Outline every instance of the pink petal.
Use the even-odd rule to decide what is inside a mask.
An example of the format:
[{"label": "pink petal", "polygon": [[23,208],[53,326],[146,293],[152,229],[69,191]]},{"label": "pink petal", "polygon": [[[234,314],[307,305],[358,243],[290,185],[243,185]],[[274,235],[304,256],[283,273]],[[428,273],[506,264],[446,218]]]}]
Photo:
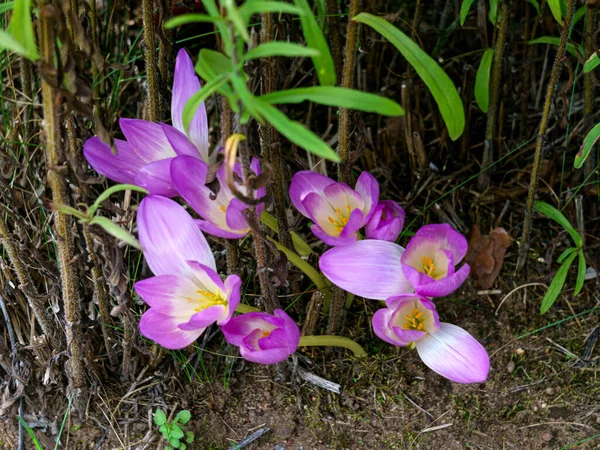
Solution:
[{"label": "pink petal", "polygon": [[135,151],[144,162],[148,163],[177,156],[159,124],[139,119],[120,119],[120,127],[127,140],[133,147]]},{"label": "pink petal", "polygon": [[179,328],[183,330],[190,331],[197,329],[204,329],[226,316],[226,307],[222,305],[215,305],[202,310],[193,315],[188,322],[180,324]]},{"label": "pink petal", "polygon": [[145,165],[137,174],[134,181],[135,184],[148,190],[151,195],[160,195],[166,197],[174,197],[178,195],[177,191],[171,180],[170,168],[173,158],[169,158],[156,161]]},{"label": "pink petal", "polygon": [[225,281],[224,286],[225,290],[228,300],[228,314],[225,318],[218,322],[219,325],[224,325],[230,320],[234,313],[237,307],[240,302],[241,297],[241,293],[240,289],[242,284],[242,280],[239,276],[234,274],[235,275],[229,275]]},{"label": "pink petal", "polygon": [[349,237],[334,236],[329,234],[322,229],[319,225],[315,224],[310,227],[311,230],[315,236],[328,245],[333,246],[339,246],[348,245],[354,243],[357,239],[357,235],[355,234]]},{"label": "pink petal", "polygon": [[230,344],[238,346],[243,345],[243,339],[257,329],[271,331],[277,327],[269,321],[269,314],[262,312],[250,312],[234,317],[228,322],[221,327],[226,339]]},{"label": "pink petal", "polygon": [[229,239],[239,239],[244,237],[248,234],[248,230],[242,231],[237,231],[233,230],[229,231],[217,226],[211,222],[202,220],[196,220],[196,222],[200,230],[201,230],[205,233],[218,237]]},{"label": "pink petal", "polygon": [[186,135],[172,126],[162,123],[160,125],[167,139],[177,155],[185,155],[193,157],[197,159],[203,158],[202,157],[198,150],[192,142],[190,142]]},{"label": "pink petal", "polygon": [[248,205],[247,205],[237,198],[232,198],[226,210],[226,219],[227,227],[231,230],[242,231],[247,233],[249,229],[248,223],[244,214],[244,211],[248,210]]},{"label": "pink petal", "polygon": [[452,381],[459,383],[480,383],[486,380],[490,366],[488,354],[481,344],[462,328],[446,323],[441,323],[440,330],[436,333],[430,334],[416,343],[417,350],[422,360],[429,368]]},{"label": "pink petal", "polygon": [[464,264],[458,271],[437,280],[434,280],[425,274],[419,272],[415,269],[406,265],[401,266],[404,274],[414,287],[415,291],[421,295],[429,297],[443,297],[449,295],[457,290],[460,286],[468,277],[470,273],[470,265]]},{"label": "pink petal", "polygon": [[130,184],[134,184],[135,175],[145,164],[135,152],[133,146],[126,141],[120,140],[115,140],[115,144],[118,154],[116,155],[112,153],[111,148],[98,137],[94,136],[85,142],[83,151],[85,157],[90,165],[97,172],[116,182]]},{"label": "pink petal", "polygon": [[283,320],[282,326],[286,333],[286,338],[288,347],[291,353],[293,353],[297,350],[300,337],[300,329],[296,323],[285,311],[277,308],[274,312],[275,316]]},{"label": "pink petal", "polygon": [[[183,133],[186,133],[182,119],[182,114],[186,103],[192,95],[196,93],[201,88],[200,83],[196,75],[192,61],[185,49],[181,49],[177,56],[175,68],[171,108],[172,120],[174,127]],[[197,147],[205,162],[209,163],[208,146],[208,127],[206,109],[203,102],[191,121],[187,135],[192,143]]]},{"label": "pink petal", "polygon": [[323,195],[324,189],[329,185],[335,183],[335,181],[325,176],[312,171],[300,171],[295,174],[290,185],[289,193],[292,202],[299,212],[306,217],[309,217],[308,213],[302,203],[304,199],[308,194],[313,193]]},{"label": "pink petal", "polygon": [[379,197],[379,185],[377,181],[370,173],[363,171],[357,181],[355,191],[362,196],[364,203],[363,211],[365,216],[365,222],[369,221],[378,203]]},{"label": "pink petal", "polygon": [[178,318],[164,315],[151,308],[142,315],[139,324],[141,334],[145,337],[156,342],[163,347],[169,349],[181,349],[193,344],[204,331],[206,328],[202,328],[189,331],[183,330],[178,327],[181,323]]},{"label": "pink petal", "polygon": [[196,261],[215,270],[215,261],[208,243],[192,217],[176,202],[160,196],[148,196],[141,201],[137,216],[138,232],[144,255],[149,266],[155,275],[166,275],[171,274],[183,276],[189,276],[189,267],[186,261]]},{"label": "pink petal", "polygon": [[308,193],[302,201],[302,204],[309,218],[316,224],[327,234],[331,236],[339,236],[340,230],[336,224],[331,222],[331,220],[336,220],[335,213],[328,201],[321,195],[317,193]]},{"label": "pink petal", "polygon": [[186,320],[196,313],[194,303],[189,300],[195,298],[197,287],[190,279],[175,275],[158,275],[135,283],[135,289],[142,299],[157,312],[167,316],[182,317]]},{"label": "pink petal", "polygon": [[449,250],[453,253],[453,259],[455,264],[457,264],[463,259],[467,252],[468,248],[468,241],[462,234],[456,231],[448,224],[433,224],[421,227],[417,232],[415,236],[425,236],[437,239],[440,244],[440,247]]},{"label": "pink petal", "polygon": [[288,349],[284,348],[278,348],[267,350],[255,351],[247,350],[245,346],[240,346],[240,353],[243,358],[251,362],[264,365],[275,364],[286,360],[290,355]]},{"label": "pink petal", "polygon": [[364,240],[347,245],[339,246],[329,250],[321,256],[319,263],[320,268],[327,278],[340,287],[352,293],[366,298],[383,300],[396,295],[413,292],[413,288],[402,273],[400,259],[404,250],[403,248],[391,242],[371,240]]},{"label": "pink petal", "polygon": [[344,214],[357,208],[363,210],[365,206],[365,203],[362,196],[347,185],[343,183],[334,183],[324,188],[323,195],[322,195],[327,201],[332,209],[333,210],[339,209]]}]

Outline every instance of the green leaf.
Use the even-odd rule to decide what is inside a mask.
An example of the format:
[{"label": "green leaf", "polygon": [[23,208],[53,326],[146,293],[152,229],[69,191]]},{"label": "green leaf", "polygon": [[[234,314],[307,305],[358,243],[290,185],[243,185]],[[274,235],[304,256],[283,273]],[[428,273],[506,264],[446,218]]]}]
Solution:
[{"label": "green leaf", "polygon": [[590,130],[584,139],[583,143],[575,157],[574,166],[576,169],[580,169],[583,165],[585,161],[588,157],[592,149],[597,143],[600,138],[600,122]]},{"label": "green leaf", "polygon": [[498,0],[490,0],[489,3],[490,5],[488,14],[488,18],[490,22],[494,25],[496,25],[499,20],[497,20],[498,8]]},{"label": "green leaf", "polygon": [[187,431],[185,435],[185,442],[189,444],[193,443],[195,436],[193,432],[189,431]]},{"label": "green leaf", "polygon": [[464,131],[465,123],[465,115],[462,101],[453,82],[437,63],[414,42],[401,31],[385,20],[367,13],[362,13],[352,19],[370,26],[393,44],[413,67],[429,89],[437,104],[448,129],[449,136],[453,140],[458,139]]},{"label": "green leaf", "polygon": [[259,98],[255,98],[256,102],[256,106],[262,116],[281,134],[293,143],[310,152],[316,155],[335,162],[340,162],[338,154],[333,150],[322,140],[319,137],[299,123],[291,120],[275,107],[264,101]]},{"label": "green leaf", "polygon": [[13,9],[15,1],[9,1],[2,4],[0,4],[0,14],[4,13]]},{"label": "green leaf", "polygon": [[11,35],[4,30],[0,29],[0,50],[6,50],[19,54],[17,55],[26,56],[26,51],[24,47]]},{"label": "green leaf", "polygon": [[460,14],[460,25],[463,26],[465,22],[471,7],[474,1],[475,0],[463,0],[461,5]]},{"label": "green leaf", "polygon": [[565,261],[567,257],[571,255],[571,253],[578,251],[578,249],[573,247],[571,247],[567,249],[557,258],[557,262],[560,263],[564,262]]},{"label": "green leaf", "polygon": [[550,205],[544,202],[540,201],[535,201],[534,207],[537,211],[560,224],[570,235],[573,240],[578,248],[582,248],[582,239],[578,232],[576,231],[568,220],[562,213],[562,212]]},{"label": "green leaf", "polygon": [[[559,46],[560,44],[560,38],[558,37],[547,36],[544,36],[528,41],[528,45],[537,44],[549,44]],[[566,49],[571,55],[576,56],[578,55],[577,49],[581,55],[585,54],[584,49],[582,45],[575,45],[571,43],[567,43],[567,47]]]},{"label": "green leaf", "polygon": [[475,98],[478,105],[484,113],[488,113],[489,102],[490,80],[491,67],[493,59],[494,51],[493,47],[485,50],[483,55],[477,72],[474,90],[475,90]]},{"label": "green leaf", "polygon": [[272,42],[268,42],[260,45],[247,52],[243,59],[247,61],[255,59],[272,57],[275,56],[298,57],[316,57],[321,54],[318,50],[308,47],[292,43],[277,41]]},{"label": "green leaf", "polygon": [[[223,40],[224,48],[226,54],[231,55],[233,51],[233,47],[231,45],[230,39],[223,38],[229,36],[229,29],[225,21],[217,20],[215,24]],[[215,0],[201,0],[204,7],[209,15],[214,18],[221,18],[219,6],[217,7]]]},{"label": "green leaf", "polygon": [[191,412],[188,410],[181,410],[176,416],[176,420],[183,425],[187,424],[190,420],[191,418]]},{"label": "green leaf", "polygon": [[154,423],[158,426],[164,425],[166,422],[167,418],[165,413],[162,409],[158,409],[154,414]]},{"label": "green leaf", "polygon": [[194,23],[210,23],[218,21],[223,21],[224,19],[220,17],[213,17],[209,15],[193,13],[188,14],[184,14],[170,19],[166,22],[164,24],[165,29],[170,29],[178,27],[184,25]]},{"label": "green leaf", "polygon": [[584,6],[582,6],[575,11],[572,18],[570,31],[572,32],[572,31],[578,22],[585,16],[587,12],[587,8]]},{"label": "green leaf", "polygon": [[248,23],[241,15],[234,1],[232,0],[222,0],[221,3],[226,9],[227,17],[234,27],[236,31],[242,38],[246,43],[250,43],[250,37],[247,29]]},{"label": "green leaf", "polygon": [[[208,49],[202,49],[199,54],[199,57],[195,67],[195,72],[207,82],[212,80],[220,75],[229,76],[234,70],[232,60],[222,53]],[[231,86],[227,82],[217,89],[218,93],[227,97],[228,101],[234,112],[240,112],[237,103],[237,98]]]},{"label": "green leaf", "polygon": [[240,14],[246,23],[248,23],[252,15],[266,13],[283,13],[300,15],[304,14],[301,9],[293,5],[287,3],[275,1],[264,1],[258,0],[254,1],[250,0],[241,5],[239,9]]},{"label": "green leaf", "polygon": [[36,450],[44,450],[41,444],[35,434],[33,430],[29,427],[25,421],[21,416],[17,416],[18,419],[27,432],[29,436],[33,442],[35,446]]},{"label": "green leaf", "polygon": [[180,443],[179,439],[171,438],[169,441],[169,443],[173,448],[178,449],[180,448]]},{"label": "green leaf", "polygon": [[[260,123],[264,123],[264,120],[262,116],[260,111],[256,105],[257,98],[248,90],[245,80],[238,76],[232,76],[231,79],[232,84],[235,90],[236,95],[239,97],[245,109]],[[247,122],[247,118],[239,121],[243,124]]]},{"label": "green leaf", "polygon": [[316,70],[320,85],[325,86],[332,86],[336,84],[336,75],[334,62],[326,39],[313,14],[307,0],[294,0],[295,5],[301,9],[302,13],[300,20],[304,36],[308,47],[316,49],[320,52],[319,56],[312,57],[312,60]]},{"label": "green leaf", "polygon": [[168,438],[169,432],[169,426],[168,424],[164,424],[159,427],[159,432],[162,433],[165,438]]},{"label": "green leaf", "polygon": [[[313,253],[312,249],[293,229],[290,233],[292,237],[292,242],[294,246],[295,251],[301,256],[307,256]],[[266,211],[264,209],[261,213],[260,218],[261,222],[274,232],[278,232],[278,223],[276,218]]]},{"label": "green leaf", "polygon": [[33,61],[37,61],[39,59],[39,55],[36,44],[35,39],[33,26],[31,18],[31,0],[15,0],[13,7],[13,11],[10,23],[7,30],[10,35],[23,47],[24,51],[23,56]]},{"label": "green leaf", "polygon": [[299,88],[275,92],[261,96],[261,99],[271,104],[300,103],[304,101],[310,101],[329,106],[340,107],[368,112],[376,113],[387,116],[402,116],[404,112],[400,105],[394,101],[385,97],[378,95],[341,87],[315,86],[313,87]]},{"label": "green leaf", "polygon": [[553,305],[561,292],[565,283],[568,272],[571,265],[578,253],[572,253],[568,258],[561,266],[554,277],[541,303],[540,312],[542,314],[546,313]]},{"label": "green leaf", "polygon": [[586,262],[584,253],[582,248],[578,252],[578,264],[577,277],[576,284],[574,292],[574,296],[578,295],[583,287],[585,279],[586,271]]},{"label": "green leaf", "polygon": [[140,192],[146,194],[150,194],[147,190],[138,186],[129,184],[120,184],[112,186],[99,195],[93,205],[89,208],[88,213],[90,217],[94,215],[96,211],[104,201],[110,197],[113,194],[120,191],[129,190]]},{"label": "green leaf", "polygon": [[171,429],[171,433],[170,434],[171,438],[179,440],[183,438],[184,437],[184,433],[181,428],[177,425],[173,425]]},{"label": "green leaf", "polygon": [[191,122],[202,102],[203,102],[227,81],[227,77],[223,75],[220,75],[207,82],[207,83],[204,87],[193,94],[186,103],[182,115],[182,120],[185,130],[188,131]]},{"label": "green leaf", "polygon": [[584,66],[583,70],[585,73],[589,73],[599,65],[600,65],[600,58],[599,58],[597,53],[595,51],[588,59],[585,63]]},{"label": "green leaf", "polygon": [[89,225],[97,225],[101,226],[104,230],[116,238],[120,240],[137,249],[142,250],[140,243],[127,231],[116,224],[109,219],[105,217],[99,216],[95,216],[89,223]]},{"label": "green leaf", "polygon": [[539,2],[536,0],[527,0],[528,2],[534,6],[538,15],[540,15],[541,14]]},{"label": "green leaf", "polygon": [[547,0],[548,5],[556,21],[560,24],[562,23],[562,9],[561,0]]}]

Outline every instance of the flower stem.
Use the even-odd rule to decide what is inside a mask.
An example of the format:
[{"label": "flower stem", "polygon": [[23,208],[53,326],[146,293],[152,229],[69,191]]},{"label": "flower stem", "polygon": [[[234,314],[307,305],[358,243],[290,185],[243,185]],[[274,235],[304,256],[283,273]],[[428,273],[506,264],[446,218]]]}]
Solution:
[{"label": "flower stem", "polygon": [[149,109],[149,120],[152,122],[158,122],[160,115],[159,95],[158,86],[158,70],[156,60],[156,46],[154,26],[153,0],[143,0],[142,4],[145,47],[145,60],[147,80],[148,85],[147,90]]},{"label": "flower stem", "polygon": [[355,357],[363,357],[367,356],[367,352],[356,342],[346,337],[330,335],[321,335],[319,336],[304,336],[300,338],[299,347],[318,346],[333,346],[345,348],[353,352]]},{"label": "flower stem", "polygon": [[252,312],[257,312],[261,311],[259,309],[246,304],[239,303],[234,311],[241,314]]}]

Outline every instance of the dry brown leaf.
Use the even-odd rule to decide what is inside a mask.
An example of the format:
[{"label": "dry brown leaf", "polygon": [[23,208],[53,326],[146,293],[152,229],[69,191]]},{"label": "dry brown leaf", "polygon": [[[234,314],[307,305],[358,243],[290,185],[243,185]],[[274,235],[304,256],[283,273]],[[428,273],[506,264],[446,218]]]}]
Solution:
[{"label": "dry brown leaf", "polygon": [[505,254],[507,249],[510,245],[511,241],[510,235],[501,227],[493,229],[488,236],[483,236],[476,224],[471,230],[469,237],[469,248],[465,260],[471,267],[471,274],[482,289],[490,289],[493,285],[501,270]]}]

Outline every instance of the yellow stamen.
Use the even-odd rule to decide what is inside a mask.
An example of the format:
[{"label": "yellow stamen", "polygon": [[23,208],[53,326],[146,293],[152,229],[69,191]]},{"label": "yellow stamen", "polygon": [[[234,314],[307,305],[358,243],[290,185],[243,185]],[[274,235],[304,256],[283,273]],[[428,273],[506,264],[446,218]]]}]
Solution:
[{"label": "yellow stamen", "polygon": [[335,218],[329,216],[328,221],[336,227],[340,232],[345,226],[348,222],[351,210],[351,206],[347,203],[345,206],[348,212],[347,215],[342,214],[341,208],[337,208],[334,210],[335,214]]},{"label": "yellow stamen", "polygon": [[270,336],[271,332],[269,331],[262,331],[262,337],[260,338],[264,338]]},{"label": "yellow stamen", "polygon": [[225,213],[227,209],[225,206],[221,205],[220,206],[220,210]]},{"label": "yellow stamen", "polygon": [[405,330],[412,330],[423,331],[424,323],[425,319],[424,317],[424,312],[417,307],[415,307],[412,312],[406,315],[405,318],[406,320],[402,328]]},{"label": "yellow stamen", "polygon": [[422,270],[420,272],[425,274],[433,278],[435,278],[435,274],[436,268],[433,261],[431,257],[427,256],[423,256],[421,259],[422,265]]}]

